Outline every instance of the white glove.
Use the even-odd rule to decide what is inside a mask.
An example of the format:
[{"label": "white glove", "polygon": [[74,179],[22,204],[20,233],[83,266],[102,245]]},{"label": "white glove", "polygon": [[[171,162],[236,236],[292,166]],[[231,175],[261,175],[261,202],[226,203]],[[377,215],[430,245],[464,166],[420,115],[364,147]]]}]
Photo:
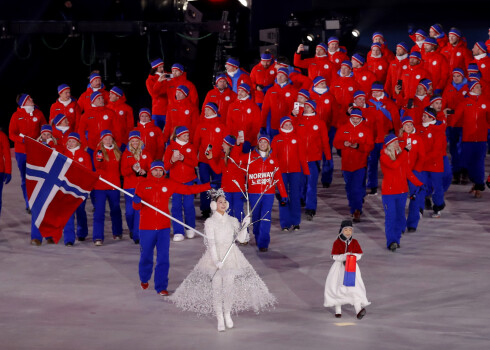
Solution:
[{"label": "white glove", "polygon": [[250,225],[251,220],[249,215],[248,215],[243,219],[242,223],[242,227],[246,228],[247,227]]},{"label": "white glove", "polygon": [[223,262],[219,261],[215,263],[215,264],[217,268],[217,269],[221,269],[223,266]]},{"label": "white glove", "polygon": [[337,255],[332,255],[332,258],[336,261],[345,261],[346,259],[346,254],[339,254]]}]

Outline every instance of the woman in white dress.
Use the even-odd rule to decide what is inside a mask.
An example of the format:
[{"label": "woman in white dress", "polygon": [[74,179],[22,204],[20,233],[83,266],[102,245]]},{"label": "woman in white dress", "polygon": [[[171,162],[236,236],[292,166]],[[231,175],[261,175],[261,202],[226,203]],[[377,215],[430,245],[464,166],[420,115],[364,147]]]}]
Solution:
[{"label": "woman in white dress", "polygon": [[[247,228],[250,224],[249,215],[244,219],[241,225],[237,219],[227,214],[229,204],[226,200],[224,191],[220,190],[210,190],[212,199],[211,206],[213,215],[205,221],[205,238],[206,251],[193,270],[176,290],[170,299],[178,307],[187,311],[192,311],[202,315],[216,315],[218,322],[218,331],[223,331],[227,328],[233,328],[231,313],[248,310],[258,312],[274,305],[276,300],[264,283],[239,249],[234,243],[235,241],[244,242],[248,240]],[[227,256],[227,251],[231,247]]]},{"label": "woman in white dress", "polygon": [[[342,221],[337,240],[334,242],[331,255],[334,261],[326,280],[324,296],[324,307],[335,307],[335,317],[341,318],[341,306],[347,304],[353,305],[355,309],[358,319],[362,319],[366,313],[364,307],[370,304],[366,296],[366,290],[362,279],[361,272],[357,263],[361,258],[363,252],[357,240],[352,238],[353,230],[351,219]],[[345,267],[345,263],[347,255],[352,255],[356,256],[355,286],[343,286]]]}]

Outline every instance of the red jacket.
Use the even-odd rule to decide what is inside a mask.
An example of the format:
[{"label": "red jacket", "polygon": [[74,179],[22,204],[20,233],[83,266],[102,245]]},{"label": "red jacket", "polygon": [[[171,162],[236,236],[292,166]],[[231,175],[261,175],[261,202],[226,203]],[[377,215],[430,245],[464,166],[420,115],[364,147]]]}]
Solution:
[{"label": "red jacket", "polygon": [[330,91],[333,93],[335,97],[340,109],[345,110],[347,109],[349,104],[353,101],[353,96],[355,91],[359,90],[360,88],[355,79],[353,74],[348,77],[342,77],[337,74],[332,82]]},{"label": "red jacket", "polygon": [[268,117],[270,112],[270,124],[272,129],[279,130],[279,123],[281,118],[290,114],[294,106],[294,103],[297,99],[298,91],[292,84],[288,83],[283,87],[276,83],[273,87],[269,88],[265,96],[262,108],[262,127],[266,127]]},{"label": "red jacket", "polygon": [[[277,180],[277,186],[282,198],[287,198],[287,193],[282,178],[281,172],[279,168],[278,162],[272,151],[271,152],[268,157],[264,158],[261,157],[256,148],[252,153],[249,167],[248,182],[248,189],[249,193],[259,194],[263,192],[273,181]],[[273,186],[264,193],[269,194],[275,194],[275,186]]]},{"label": "red jacket", "polygon": [[[199,193],[210,189],[209,183],[191,186],[183,185],[173,180],[164,177],[158,178],[153,177],[150,172],[147,179],[140,182],[136,187],[135,196],[148,203],[156,207],[166,213],[169,213],[168,204],[170,199],[174,193],[178,193],[186,195]],[[158,230],[170,228],[170,219],[147,206],[140,203],[136,203],[133,199],[133,208],[140,211],[140,230]]]},{"label": "red jacket", "polygon": [[385,195],[408,193],[408,187],[407,180],[411,182],[416,186],[420,186],[423,185],[412,172],[408,167],[407,156],[408,158],[408,152],[402,149],[401,154],[397,155],[397,159],[393,160],[385,153],[385,148],[381,149],[380,161],[381,169],[383,174],[382,187],[382,194]]},{"label": "red jacket", "polygon": [[[381,43],[381,48],[380,48],[382,55],[386,60],[389,63],[394,60],[395,60],[395,54],[390,50],[386,44],[387,43],[383,43],[382,45]],[[371,57],[372,51],[373,50],[370,50],[367,55],[367,57]]]},{"label": "red jacket", "polygon": [[409,61],[408,57],[401,60],[398,59],[398,56],[393,60],[389,63],[388,71],[384,88],[389,95],[393,97],[395,96],[395,87],[400,79],[403,71],[409,69]]},{"label": "red jacket", "polygon": [[410,139],[411,149],[408,153],[407,161],[409,170],[414,170],[419,172],[423,171],[423,168],[425,161],[426,156],[424,142],[420,133],[415,132],[410,134],[403,132],[402,136],[398,138],[401,149],[405,148],[408,142],[407,140]]},{"label": "red jacket", "polygon": [[343,61],[350,60],[346,53],[345,53],[339,49],[337,49],[337,51],[332,54],[333,53],[328,52],[328,57],[331,63],[334,64],[334,72],[337,72],[340,68],[340,66]]},{"label": "red jacket", "polygon": [[137,184],[145,178],[144,176],[141,176],[134,171],[133,166],[137,163],[139,163],[141,167],[147,174],[150,170],[152,160],[150,154],[145,150],[141,151],[140,158],[138,161],[134,156],[134,154],[129,151],[129,148],[127,148],[122,155],[121,162],[121,174],[124,178],[124,189],[129,189],[136,188]]},{"label": "red jacket", "polygon": [[306,155],[307,151],[304,146],[304,142],[300,139],[296,131],[293,129],[290,133],[286,133],[282,130],[279,131],[281,132],[272,139],[271,147],[278,161],[279,167],[282,173],[295,173],[302,172],[306,175],[310,175],[308,164],[306,160]]},{"label": "red jacket", "polygon": [[116,102],[108,102],[107,107],[115,112],[116,119],[115,123],[119,130],[120,140],[118,141],[122,144],[127,144],[128,142],[129,133],[134,127],[134,119],[133,110],[131,106],[126,103],[126,98],[123,94]]},{"label": "red jacket", "polygon": [[[225,155],[223,152],[219,152],[219,156],[215,158],[209,163],[213,171],[217,174],[222,174],[221,185],[224,192],[238,192],[245,191],[245,178],[248,159],[248,154],[242,153],[242,147],[238,146],[233,146],[229,154],[230,159],[225,163]],[[238,182],[239,187],[234,182],[234,180]]]},{"label": "red jacket", "polygon": [[104,130],[111,130],[119,146],[119,142],[120,136],[120,129],[116,124],[116,115],[112,110],[104,106],[100,107],[93,107],[91,106],[82,114],[78,128],[78,132],[80,135],[83,146],[95,150],[100,140],[100,133]]},{"label": "red jacket", "polygon": [[324,154],[327,160],[331,160],[331,154],[329,144],[328,132],[324,123],[316,115],[312,116],[304,116],[299,122],[297,132],[300,139],[303,140],[306,151],[306,158],[307,162],[318,161],[322,159],[322,154]]},{"label": "red jacket", "polygon": [[245,141],[249,141],[253,147],[257,144],[257,135],[262,124],[261,112],[258,106],[251,99],[243,100],[236,99],[229,107],[227,115],[228,115],[226,123],[228,129],[231,135],[238,137],[238,133],[240,130],[244,132]]},{"label": "red jacket", "polygon": [[[302,74],[298,69],[295,69],[289,72],[289,78],[295,88],[299,90],[302,89],[308,90],[312,87],[313,83],[312,79]],[[291,69],[293,68],[292,66]]]},{"label": "red jacket", "polygon": [[149,75],[146,81],[146,86],[149,93],[152,99],[152,114],[157,115],[167,115],[168,98],[167,91],[168,81],[166,80],[158,81],[160,76],[157,74],[153,75]]},{"label": "red jacket", "polygon": [[45,118],[43,114],[40,109],[35,108],[31,114],[27,113],[24,108],[18,107],[16,111],[12,116],[10,120],[9,131],[9,138],[14,142],[15,152],[18,153],[25,153],[24,137],[20,136],[20,134],[36,139],[40,136],[41,125],[47,124]]},{"label": "red jacket", "polygon": [[313,88],[310,91],[310,99],[316,102],[316,113],[319,118],[324,122],[327,127],[327,130],[329,130],[331,126],[337,127],[338,121],[339,107],[334,95],[328,91],[322,94],[317,93]]},{"label": "red jacket", "polygon": [[210,162],[206,157],[205,152],[208,146],[208,145],[212,145],[213,155],[214,160],[219,157],[219,151],[223,143],[223,139],[229,134],[229,130],[223,122],[220,117],[215,117],[210,119],[206,118],[197,124],[196,130],[194,134],[193,145],[198,152],[198,161],[208,164]]},{"label": "red jacket", "polygon": [[473,60],[472,52],[467,48],[465,43],[461,40],[454,46],[449,42],[445,47],[441,48],[440,53],[444,55],[448,61],[449,67],[449,72],[453,72],[454,68],[459,68],[463,69],[466,76],[468,64]]},{"label": "red jacket", "polygon": [[462,122],[463,131],[462,140],[464,142],[486,142],[487,140],[488,129],[490,128],[490,112],[489,114],[490,100],[482,96],[475,96],[468,94],[466,98],[459,104],[455,111],[453,122],[457,126],[460,119]]},{"label": "red jacket", "polygon": [[83,166],[91,171],[92,171],[92,162],[89,154],[81,148],[81,147],[73,152],[67,148],[65,146],[62,153],[69,158],[72,159]]},{"label": "red jacket", "polygon": [[401,108],[405,111],[403,115],[408,115],[412,117],[414,122],[414,127],[419,128],[422,124],[422,116],[425,108],[430,105],[430,97],[427,95],[425,95],[422,100],[418,97],[413,97],[413,108],[409,109],[405,107],[407,105],[408,99],[404,99],[402,103],[401,100],[397,100],[397,104],[404,107]]},{"label": "red jacket", "polygon": [[423,171],[434,172],[444,172],[444,167],[443,156],[445,156],[447,144],[445,133],[446,125],[440,122],[436,122],[436,124],[425,127],[421,126],[418,131],[423,141],[425,150],[424,164],[422,168]]},{"label": "red jacket", "polygon": [[[378,123],[376,126],[377,130],[373,133],[377,143],[384,142],[384,137],[391,128],[397,131],[401,128],[400,115],[397,105],[389,98],[384,93],[384,96],[378,100],[370,98],[368,102],[370,107],[373,107],[374,109],[371,114],[375,115],[377,120],[383,116],[383,126]],[[384,114],[382,110],[377,110],[374,102],[378,103],[382,103],[381,108],[385,109],[391,117],[391,121]],[[381,136],[383,139],[380,139]]]},{"label": "red jacket", "polygon": [[[400,78],[402,81],[402,89],[400,95],[405,99],[414,98],[416,91],[417,86],[420,81],[425,78],[431,80],[431,76],[429,72],[426,71],[423,67],[423,62],[414,66],[408,66],[409,69],[403,70]],[[400,97],[394,94],[394,97],[398,99]]]},{"label": "red jacket", "polygon": [[366,60],[366,65],[368,70],[375,74],[376,78],[376,80],[385,83],[388,72],[389,64],[388,60],[383,57],[383,56],[375,58],[376,57],[368,56]]},{"label": "red jacket", "polygon": [[483,90],[486,95],[486,96],[490,96],[490,91],[489,93],[490,87],[490,56],[487,55],[483,57],[478,59],[475,57],[473,62],[477,64],[480,72],[482,76],[480,82]]},{"label": "red jacket", "polygon": [[237,94],[228,88],[221,92],[218,88],[214,88],[208,92],[202,106],[201,117],[201,121],[204,117],[205,107],[207,103],[212,102],[218,106],[218,112],[221,116],[221,120],[225,125],[227,122],[227,118],[229,107],[237,98]]},{"label": "red jacket", "polygon": [[[442,97],[443,101],[443,108],[449,108],[455,110],[460,103],[464,101],[465,97],[468,93],[468,88],[467,84],[463,84],[458,91],[453,84],[451,80],[446,86],[443,93]],[[448,115],[448,126],[455,127],[462,127],[462,119],[459,120],[458,125],[454,124],[454,114],[452,115]]]},{"label": "red jacket", "polygon": [[191,141],[195,132],[195,127],[199,120],[199,112],[197,108],[188,98],[184,98],[184,99],[172,102],[169,106],[167,112],[166,123],[163,132],[163,139],[166,143],[170,138],[174,130],[178,126],[185,126],[189,129]]},{"label": "red jacket", "polygon": [[357,240],[353,238],[346,248],[346,242],[342,241],[339,237],[334,242],[332,249],[331,255],[339,255],[347,253],[362,254],[363,252]]},{"label": "red jacket", "polygon": [[354,75],[354,77],[361,91],[365,92],[367,94],[371,91],[372,85],[377,79],[376,75],[368,69],[366,67],[363,67],[359,68],[355,68],[353,69]]},{"label": "red jacket", "polygon": [[175,95],[177,88],[181,85],[185,85],[189,89],[189,93],[185,100],[189,100],[197,109],[199,104],[199,99],[195,85],[187,79],[187,74],[185,71],[181,76],[170,79],[167,84],[167,92],[169,107],[174,103],[178,101],[175,99]]},{"label": "red jacket", "polygon": [[152,160],[162,160],[165,147],[162,130],[150,121],[144,125],[138,122],[136,130],[140,131],[141,138],[145,146],[144,149],[150,156]]},{"label": "red jacket", "polygon": [[262,85],[263,88],[269,88],[273,86],[277,73],[272,63],[267,69],[260,62],[254,66],[250,74],[250,78],[253,85],[252,89],[256,90],[255,97],[255,103],[262,103],[264,95],[263,91],[258,91],[257,89],[257,85]]},{"label": "red jacket", "polygon": [[0,133],[0,173],[11,174],[12,170],[12,164],[10,150],[10,145],[7,136],[1,130]]},{"label": "red jacket", "polygon": [[66,146],[66,142],[70,133],[75,131],[74,130],[70,124],[69,129],[64,132],[54,126],[53,125],[53,130],[52,134],[54,138],[56,138],[57,141],[60,146],[61,144],[64,148]]},{"label": "red jacket", "polygon": [[447,61],[446,57],[438,52],[426,52],[424,60],[424,67],[426,71],[428,71],[431,76],[432,80],[432,85],[434,90],[438,89],[443,90],[451,76],[449,69],[449,65]]},{"label": "red jacket", "polygon": [[[341,163],[341,170],[352,172],[367,167],[367,161],[369,154],[374,147],[374,141],[372,133],[369,127],[364,123],[366,122],[362,121],[356,127],[350,122],[341,126],[337,131],[333,142],[333,146],[342,152]],[[343,144],[347,141],[353,144],[358,144],[357,148],[348,147]]]},{"label": "red jacket", "polygon": [[[195,168],[198,164],[197,156],[197,152],[194,146],[189,142],[184,145],[180,145],[175,141],[171,141],[166,150],[164,156],[164,164],[165,168],[169,173],[169,177],[173,180],[180,183],[186,183],[196,179],[197,175],[196,176]],[[174,163],[171,160],[174,150],[178,150],[185,158]]]},{"label": "red jacket", "polygon": [[[86,89],[86,91],[81,94],[77,102],[80,109],[80,113],[85,113],[91,106],[91,94],[96,91],[94,91],[90,86]],[[105,104],[106,106],[109,101],[109,93],[105,88],[103,85],[98,91],[102,94]]]},{"label": "red jacket", "polygon": [[51,124],[53,119],[59,114],[62,114],[66,116],[70,123],[70,126],[74,129],[72,130],[77,130],[77,125],[79,122],[81,115],[81,111],[79,106],[76,100],[72,98],[70,103],[66,106],[58,100],[54,103],[52,105],[50,109],[49,122]]},{"label": "red jacket", "polygon": [[308,78],[312,80],[319,76],[325,78],[328,86],[330,86],[331,81],[334,75],[337,71],[338,65],[331,62],[328,56],[320,57],[315,57],[303,59],[301,58],[301,54],[295,53],[294,56],[294,66],[308,70]]},{"label": "red jacket", "polygon": [[[120,160],[118,161],[115,156],[114,149],[106,149],[108,156],[109,160],[106,160],[104,156],[100,162],[96,158],[98,152],[102,152],[100,148],[105,146],[101,145],[95,149],[94,156],[94,160],[95,170],[98,175],[106,180],[119,187],[121,187],[120,179],[121,175],[120,170]],[[113,190],[114,188],[107,184],[99,180],[96,183],[94,187],[95,190]]]}]

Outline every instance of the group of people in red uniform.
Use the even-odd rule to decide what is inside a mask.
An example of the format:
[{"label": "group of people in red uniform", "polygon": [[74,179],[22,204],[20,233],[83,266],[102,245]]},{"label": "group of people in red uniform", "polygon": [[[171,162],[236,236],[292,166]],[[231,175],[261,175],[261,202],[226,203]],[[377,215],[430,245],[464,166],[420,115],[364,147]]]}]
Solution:
[{"label": "group of people in red uniform", "polygon": [[[152,103],[151,109],[141,107],[136,119],[122,89],[116,86],[108,91],[97,71],[90,75],[87,89],[77,100],[72,97],[70,86],[63,84],[58,87],[58,97],[51,107],[48,121],[29,94],[18,95],[18,108],[10,120],[9,138],[15,143],[15,155],[22,179],[22,188],[27,212],[29,208],[25,187],[26,160],[24,138],[31,137],[65,154],[129,193],[125,198],[125,215],[130,234],[135,243],[142,243],[141,230],[169,230],[170,222],[164,220],[158,225],[140,221],[141,205],[132,198],[152,198],[156,201],[172,199],[172,215],[187,225],[173,224],[174,242],[194,237],[195,218],[194,193],[201,192],[200,207],[203,217],[210,216],[210,200],[203,191],[209,187],[224,187],[231,214],[240,220],[251,212],[256,242],[260,251],[267,252],[270,241],[270,220],[275,194],[280,205],[279,220],[282,231],[300,230],[302,206],[309,221],[317,214],[317,190],[319,178],[324,188],[330,186],[334,169],[332,149],[340,156],[349,210],[354,222],[361,221],[365,195],[377,195],[379,163],[383,174],[381,190],[386,217],[387,248],[393,251],[397,249],[402,231],[415,231],[424,209],[431,209],[433,218],[440,217],[445,206],[444,195],[451,184],[473,183],[470,194],[480,199],[485,186],[484,164],[490,125],[490,42],[477,42],[470,48],[459,28],[452,28],[446,34],[440,24],[434,24],[427,35],[422,29],[408,33],[414,44],[398,42],[394,53],[389,49],[381,32],[373,33],[370,51],[365,55],[354,53],[350,58],[337,37],[332,37],[316,46],[314,57],[304,58],[304,46],[299,44],[291,66],[287,57],[274,57],[268,52],[262,53],[260,61],[248,73],[236,58],[228,58],[223,74],[216,75],[213,89],[207,93],[200,109],[198,92],[180,63],[172,64],[170,72],[165,72],[163,59],[153,60],[146,84]],[[100,181],[90,196],[94,207],[93,242],[103,246],[105,202],[109,202],[113,239],[121,239],[123,230],[119,191]],[[84,202],[65,228],[65,245],[74,245],[75,237],[82,242],[88,235]],[[10,181],[11,165],[5,136],[0,133],[0,178],[2,185]],[[171,182],[162,187],[166,197],[159,192],[138,191],[142,183],[160,183],[160,170],[167,174]],[[40,245],[43,237],[33,231],[31,244]],[[407,195],[410,199],[408,221],[405,214]]]}]

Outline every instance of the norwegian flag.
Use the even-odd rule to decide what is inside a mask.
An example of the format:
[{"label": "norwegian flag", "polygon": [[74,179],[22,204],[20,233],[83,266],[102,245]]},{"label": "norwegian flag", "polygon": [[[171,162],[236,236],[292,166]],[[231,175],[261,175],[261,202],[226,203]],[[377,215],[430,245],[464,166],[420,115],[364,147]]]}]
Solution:
[{"label": "norwegian flag", "polygon": [[51,237],[57,243],[62,235],[63,228],[81,203],[86,199],[99,178],[95,173],[62,154],[26,136],[25,140],[27,160],[26,171],[26,186],[32,217],[33,225],[37,227],[43,237]]}]

